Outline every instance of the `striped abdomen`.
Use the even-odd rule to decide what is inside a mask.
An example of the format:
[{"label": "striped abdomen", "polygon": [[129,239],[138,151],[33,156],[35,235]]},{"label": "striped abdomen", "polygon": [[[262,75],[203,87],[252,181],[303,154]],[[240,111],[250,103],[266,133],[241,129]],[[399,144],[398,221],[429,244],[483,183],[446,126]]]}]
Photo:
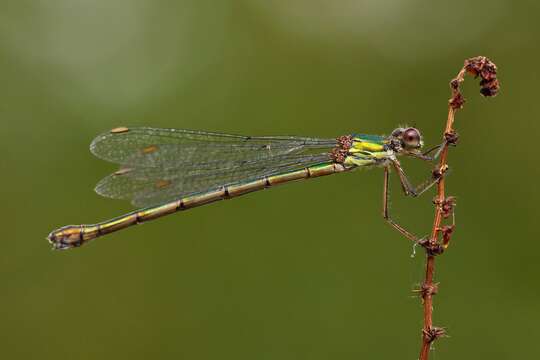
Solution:
[{"label": "striped abdomen", "polygon": [[219,200],[232,198],[255,191],[260,190],[291,181],[318,177],[346,171],[352,169],[337,163],[318,165],[282,174],[265,177],[245,183],[226,186],[208,192],[185,197],[172,202],[135,211],[113,219],[96,224],[86,225],[69,225],[53,231],[49,234],[48,239],[55,249],[66,249],[80,246],[89,241],[101,236],[138,224],[158,218],[179,211],[211,203]]}]

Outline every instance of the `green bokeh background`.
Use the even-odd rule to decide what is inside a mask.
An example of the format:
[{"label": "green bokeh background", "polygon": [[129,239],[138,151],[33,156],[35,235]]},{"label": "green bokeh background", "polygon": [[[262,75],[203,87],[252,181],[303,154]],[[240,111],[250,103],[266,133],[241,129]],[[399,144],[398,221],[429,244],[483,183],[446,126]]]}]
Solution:
[{"label": "green bokeh background", "polygon": [[[450,157],[449,193],[458,197],[457,228],[450,251],[437,260],[436,280],[442,282],[435,303],[435,324],[446,327],[450,337],[435,344],[434,359],[531,359],[539,357],[540,290],[538,284],[538,139],[540,112],[538,108],[539,2],[502,0],[437,2],[416,0],[323,1],[293,0],[196,1],[104,0],[4,1],[0,1],[0,171],[2,242],[0,257],[0,358],[7,359],[416,359],[419,350],[422,308],[410,291],[422,280],[424,256],[421,252],[411,259],[412,247],[380,218],[382,170],[361,171],[294,184],[175,215],[111,235],[74,251],[52,252],[44,237],[56,226],[99,221],[132,210],[128,203],[101,198],[91,191],[98,180],[116,168],[91,156],[87,146],[95,135],[119,125],[186,128],[256,135],[287,134],[332,137],[353,132],[383,134],[404,123],[420,127],[429,146],[440,141],[449,93],[448,83],[467,57],[484,54],[498,65],[503,90],[495,99],[481,98],[475,80],[465,82],[466,107],[456,118],[461,141]],[[433,209],[430,194],[414,200],[401,197],[394,178],[392,210],[399,221],[423,235],[429,232]],[[430,166],[406,159],[405,166],[418,182],[429,173]]]}]

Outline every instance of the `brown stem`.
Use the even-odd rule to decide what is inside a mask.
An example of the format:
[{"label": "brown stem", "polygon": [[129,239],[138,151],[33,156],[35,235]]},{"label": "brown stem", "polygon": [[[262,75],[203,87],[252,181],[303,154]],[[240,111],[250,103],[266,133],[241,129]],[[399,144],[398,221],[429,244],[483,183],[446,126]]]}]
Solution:
[{"label": "brown stem", "polygon": [[[423,302],[423,320],[422,343],[419,360],[428,360],[431,344],[438,338],[445,335],[445,329],[433,326],[433,296],[438,290],[438,286],[434,282],[435,256],[442,253],[449,245],[450,237],[454,229],[454,224],[441,226],[442,221],[453,213],[454,197],[446,197],[445,190],[445,180],[444,173],[448,167],[447,161],[449,145],[453,145],[457,140],[457,135],[453,129],[455,113],[462,108],[465,101],[460,91],[460,84],[464,81],[464,77],[467,72],[481,77],[481,94],[485,96],[495,96],[499,89],[499,83],[496,77],[496,66],[487,57],[479,56],[467,60],[457,76],[450,83],[452,94],[449,104],[448,115],[444,135],[445,144],[440,156],[439,164],[434,172],[441,175],[437,185],[437,195],[434,201],[435,205],[435,213],[431,237],[422,243],[426,251],[426,261],[425,278],[422,285],[421,291]],[[442,243],[439,239],[439,234],[442,234]]]}]

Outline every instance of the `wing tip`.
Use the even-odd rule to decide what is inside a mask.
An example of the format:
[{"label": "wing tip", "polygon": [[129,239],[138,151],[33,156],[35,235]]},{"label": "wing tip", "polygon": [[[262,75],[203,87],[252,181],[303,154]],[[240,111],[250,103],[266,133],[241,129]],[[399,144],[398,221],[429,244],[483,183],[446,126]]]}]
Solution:
[{"label": "wing tip", "polygon": [[104,160],[111,161],[110,159],[99,151],[99,144],[103,141],[111,137],[112,136],[116,136],[121,134],[125,134],[131,132],[138,128],[132,128],[124,126],[120,126],[112,129],[106,132],[100,134],[95,137],[90,144],[89,148],[91,153],[95,156]]}]

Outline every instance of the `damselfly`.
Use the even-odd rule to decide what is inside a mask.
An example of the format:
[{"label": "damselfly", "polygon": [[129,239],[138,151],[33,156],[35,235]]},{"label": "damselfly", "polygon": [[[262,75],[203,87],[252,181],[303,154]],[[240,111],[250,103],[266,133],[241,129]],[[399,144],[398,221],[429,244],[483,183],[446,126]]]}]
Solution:
[{"label": "damselfly", "polygon": [[[80,246],[100,236],[173,213],[220,200],[232,198],[255,191],[296,180],[312,178],[348,171],[361,167],[384,167],[383,217],[397,230],[411,239],[417,239],[390,218],[388,212],[388,181],[390,168],[394,168],[399,177],[405,195],[417,196],[439,180],[435,175],[428,181],[416,188],[411,185],[397,158],[399,154],[430,161],[437,156],[442,146],[437,146],[424,153],[420,152],[423,144],[420,132],[414,128],[397,128],[388,136],[353,134],[331,139],[324,139],[301,137],[255,137],[172,129],[118,127],[97,137],[90,146],[91,152],[98,157],[120,165],[119,170],[101,180],[96,187],[96,193],[106,197],[131,200],[133,205],[143,208],[104,222],[88,225],[69,225],[53,231],[48,235],[48,239],[55,249],[66,249]],[[433,150],[438,150],[433,158],[428,155]]]}]

